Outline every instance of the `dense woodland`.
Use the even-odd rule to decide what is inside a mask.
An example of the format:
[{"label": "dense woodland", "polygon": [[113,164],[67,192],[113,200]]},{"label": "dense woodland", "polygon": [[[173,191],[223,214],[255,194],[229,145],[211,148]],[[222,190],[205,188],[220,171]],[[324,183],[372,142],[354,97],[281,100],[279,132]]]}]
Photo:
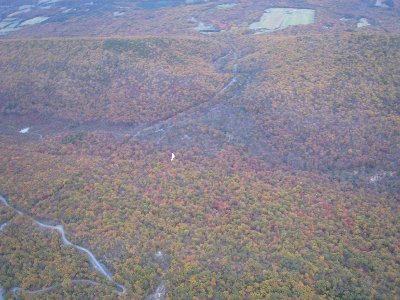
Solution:
[{"label": "dense woodland", "polygon": [[[261,146],[269,150],[265,155],[288,164],[293,167],[306,170],[318,170],[349,179],[371,176],[377,173],[398,174],[400,158],[399,113],[400,77],[399,60],[400,39],[398,35],[375,35],[349,34],[340,36],[294,37],[279,39],[262,38],[258,39],[253,53],[247,56],[241,61],[240,68],[254,75],[254,80],[246,87],[243,98],[240,103],[256,120],[257,125],[255,134]],[[286,51],[278,51],[284,47]]]},{"label": "dense woodland", "polygon": [[[91,146],[81,143],[64,145],[56,138],[50,142],[56,148],[50,149],[47,144],[23,150],[18,144],[5,149],[13,155],[1,161],[3,178],[1,183],[2,189],[12,201],[39,218],[58,220],[63,224],[73,241],[94,250],[128,288],[128,297],[143,298],[153,289],[159,275],[168,280],[169,298],[228,298],[303,297],[318,296],[360,299],[396,297],[398,293],[398,262],[399,248],[398,199],[390,194],[377,192],[372,189],[356,188],[349,183],[342,183],[308,172],[290,172],[275,169],[234,149],[226,148],[213,158],[204,158],[196,149],[184,149],[175,163],[170,165],[168,153],[160,153],[150,147],[139,151],[137,143],[128,143],[114,151],[105,147],[117,143],[111,136],[98,133],[85,137]],[[31,283],[13,276],[15,262],[6,254],[1,279],[6,288],[10,282],[32,288],[40,286],[36,281]],[[47,241],[40,252],[50,248],[54,252],[67,251],[57,242]],[[14,230],[19,234],[26,234],[21,228],[5,227],[4,234],[11,235]],[[165,255],[165,262],[156,262],[155,253],[161,249]],[[89,274],[87,264],[73,272]],[[20,272],[31,272],[32,277],[38,269],[23,267]],[[39,282],[45,286],[51,283],[39,277]],[[75,253],[68,253],[71,259],[79,259]],[[16,260],[22,264],[23,258],[18,256]],[[85,275],[92,279],[95,275]]]},{"label": "dense woodland", "polygon": [[0,81],[2,87],[0,97],[1,111],[7,113],[20,113],[34,112],[53,114],[78,121],[108,120],[113,122],[142,123],[168,118],[178,112],[205,101],[210,98],[229,81],[231,75],[220,72],[213,67],[212,61],[225,55],[224,51],[229,50],[214,42],[206,42],[200,39],[158,38],[125,39],[87,40],[83,39],[13,42],[1,43],[0,66],[3,71]]},{"label": "dense woodland", "polygon": [[[166,299],[396,299],[400,297],[400,231],[399,214],[400,120],[399,116],[400,60],[400,38],[399,34],[346,33],[303,36],[246,36],[209,38],[55,39],[32,41],[1,41],[0,46],[0,69],[5,70],[0,77],[0,105],[3,115],[17,120],[0,133],[0,193],[27,215],[18,215],[12,207],[0,207],[0,223],[9,222],[0,232],[0,283],[11,299],[13,286],[23,287],[17,295],[29,299],[89,298],[94,299],[146,299],[162,281],[167,287]],[[90,249],[128,291],[119,296],[113,286],[92,268],[85,256],[62,243],[57,233],[36,228],[28,216],[63,226],[71,242]],[[39,123],[34,129],[41,137],[31,134],[23,135],[12,129],[25,127],[31,115],[51,116],[63,124],[58,132],[48,131]],[[222,124],[205,121],[222,105],[228,106]],[[136,134],[147,127],[166,133],[162,141]],[[189,129],[193,139],[184,143],[172,132],[181,126]],[[56,289],[35,295],[26,292],[56,285]],[[94,280],[98,285],[72,284],[76,279]],[[171,151],[177,158],[170,162]],[[18,123],[23,115],[24,125]]]}]

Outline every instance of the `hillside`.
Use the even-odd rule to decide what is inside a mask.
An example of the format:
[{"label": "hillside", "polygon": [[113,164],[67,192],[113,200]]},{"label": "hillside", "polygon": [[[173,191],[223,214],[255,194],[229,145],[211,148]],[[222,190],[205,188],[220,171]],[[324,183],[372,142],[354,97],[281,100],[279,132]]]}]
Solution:
[{"label": "hillside", "polygon": [[85,39],[0,42],[0,66],[4,71],[0,79],[1,88],[0,97],[0,110],[5,113],[15,113],[20,114],[34,112],[49,114],[76,121],[87,121],[104,120],[112,122],[136,124],[164,119],[210,99],[230,80],[229,75],[215,68],[212,62],[225,55],[229,48],[223,48],[215,42],[206,42],[200,39],[188,39],[137,38],[133,39]]},{"label": "hillside", "polygon": [[[51,299],[65,297],[76,299],[145,299],[158,290],[168,299],[393,299],[399,298],[400,248],[399,224],[400,160],[399,88],[400,84],[400,34],[358,33],[256,36],[221,34],[221,38],[184,36],[175,37],[89,38],[26,40],[1,40],[0,45],[0,109],[2,113],[0,137],[0,193],[5,197],[0,210],[1,231],[0,282],[9,297],[14,293],[24,298]],[[58,229],[42,230],[39,224],[62,225],[71,244],[66,246]],[[110,274],[110,278],[97,269],[87,253],[78,247],[89,250]],[[29,127],[27,134],[18,132]],[[172,151],[177,158],[170,161]]]}]

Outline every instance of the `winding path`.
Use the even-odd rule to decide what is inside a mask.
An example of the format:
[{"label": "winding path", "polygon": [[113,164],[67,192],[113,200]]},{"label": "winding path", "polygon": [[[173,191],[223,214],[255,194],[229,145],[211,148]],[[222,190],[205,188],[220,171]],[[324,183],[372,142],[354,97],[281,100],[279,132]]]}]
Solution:
[{"label": "winding path", "polygon": [[[46,229],[53,230],[57,230],[60,234],[64,245],[73,247],[87,256],[92,266],[104,277],[115,284],[118,294],[122,295],[126,293],[126,288],[122,285],[114,281],[113,276],[110,272],[104,265],[100,263],[91,251],[81,246],[72,243],[66,238],[65,231],[62,225],[55,225],[55,226],[43,223],[39,221],[24,213],[15,206],[9,204],[5,198],[0,194],[0,200],[4,206],[8,207],[12,207],[17,214],[26,216],[41,228]],[[51,290],[57,288],[61,284],[57,284],[50,287],[26,292],[30,294],[35,294],[40,293]],[[94,281],[83,279],[72,280],[73,284],[74,283],[84,282],[93,285],[98,283]],[[15,287],[11,290],[15,298],[18,291],[26,291],[19,287]],[[8,222],[2,224],[0,230],[6,226]]]},{"label": "winding path", "polygon": [[[57,288],[62,286],[62,284],[54,284],[54,285],[47,288],[45,288],[34,290],[26,290],[19,287],[15,287],[11,289],[11,291],[14,297],[17,298],[19,298],[18,297],[17,293],[21,291],[31,295],[40,294],[46,292],[51,291]],[[70,281],[75,284],[80,283],[85,283],[92,286],[99,285],[99,283],[91,280],[83,279],[77,279]]]},{"label": "winding path", "polygon": [[8,225],[8,221],[0,225],[0,231],[1,231]]},{"label": "winding path", "polygon": [[[173,126],[173,122],[178,120],[182,123],[191,118],[194,112],[208,104],[218,103],[219,97],[224,96],[225,93],[234,88],[238,81],[238,57],[236,49],[231,49],[227,54],[217,59],[213,64],[216,64],[232,55],[233,73],[233,77],[210,98],[206,101],[202,102],[165,119],[156,121],[156,122],[135,128],[135,134],[131,133],[132,137],[136,138],[144,137],[150,134],[166,131]],[[64,245],[73,247],[87,256],[92,266],[105,278],[114,284],[119,295],[126,294],[126,288],[122,285],[115,282],[111,273],[104,265],[99,262],[91,251],[86,248],[80,246],[73,243],[67,239],[63,225],[50,225],[39,221],[18,209],[16,205],[10,205],[4,197],[0,195],[0,201],[3,205],[12,207],[17,214],[26,216],[34,222],[39,227],[46,230],[56,230],[60,235]],[[25,291],[23,292],[33,295],[51,291],[61,286],[61,283],[45,288],[29,291],[16,286],[10,290],[17,299],[17,292]],[[148,300],[157,300],[164,299],[167,291],[166,282],[160,281],[154,292],[147,297]],[[85,279],[74,279],[72,283],[85,283],[91,285],[98,285],[101,283]],[[0,224],[0,231],[4,229],[10,221]],[[43,138],[39,133],[35,133],[41,138]],[[3,299],[0,292],[0,300]],[[118,133],[123,136],[126,134]]]}]

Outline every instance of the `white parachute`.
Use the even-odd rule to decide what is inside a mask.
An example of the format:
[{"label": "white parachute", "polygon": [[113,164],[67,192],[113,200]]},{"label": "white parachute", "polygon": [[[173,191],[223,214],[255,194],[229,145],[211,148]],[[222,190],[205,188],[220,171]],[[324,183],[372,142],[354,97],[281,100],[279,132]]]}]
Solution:
[{"label": "white parachute", "polygon": [[26,128],[24,128],[19,131],[19,132],[23,134],[28,133],[30,128],[28,127]]}]

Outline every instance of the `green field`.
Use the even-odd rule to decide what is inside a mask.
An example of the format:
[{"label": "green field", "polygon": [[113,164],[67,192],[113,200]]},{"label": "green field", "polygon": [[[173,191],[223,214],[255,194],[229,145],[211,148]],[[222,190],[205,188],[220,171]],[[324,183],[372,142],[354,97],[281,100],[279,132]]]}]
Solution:
[{"label": "green field", "polygon": [[260,32],[268,32],[285,29],[290,26],[301,25],[306,25],[314,23],[315,14],[315,10],[309,9],[280,8],[273,8],[265,10],[263,15],[260,19],[260,21],[252,23],[248,28]]}]

